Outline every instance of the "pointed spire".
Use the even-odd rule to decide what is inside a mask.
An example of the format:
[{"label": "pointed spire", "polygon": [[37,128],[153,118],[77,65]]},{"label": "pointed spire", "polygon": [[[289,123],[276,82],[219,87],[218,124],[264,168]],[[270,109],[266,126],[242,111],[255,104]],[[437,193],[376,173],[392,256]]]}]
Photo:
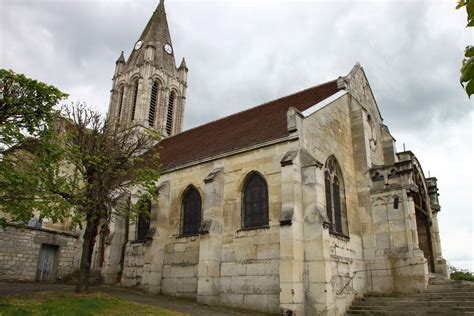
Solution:
[{"label": "pointed spire", "polygon": [[116,64],[121,63],[125,63],[124,52],[125,51],[122,51],[119,57],[116,62]]},{"label": "pointed spire", "polygon": [[161,0],[141,35],[139,39],[145,42],[154,42],[158,41],[163,43],[167,43],[171,44],[171,38],[169,32],[168,24],[164,4],[164,0]]},{"label": "pointed spire", "polygon": [[163,0],[161,0],[136,43],[140,42],[138,46],[135,46],[129,58],[127,67],[132,67],[137,64],[140,64],[144,59],[144,51],[149,47],[154,48],[154,52],[153,63],[163,68],[169,72],[172,73],[176,71],[176,66],[170,33],[167,20],[165,8]]},{"label": "pointed spire", "polygon": [[183,69],[188,70],[184,56],[182,60],[182,61],[178,69],[179,71],[179,69]]}]

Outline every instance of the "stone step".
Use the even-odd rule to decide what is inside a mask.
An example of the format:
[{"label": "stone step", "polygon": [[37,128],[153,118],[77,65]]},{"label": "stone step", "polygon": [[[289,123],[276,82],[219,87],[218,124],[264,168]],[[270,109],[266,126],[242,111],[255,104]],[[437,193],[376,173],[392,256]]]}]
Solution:
[{"label": "stone step", "polygon": [[456,292],[446,293],[438,292],[440,293],[434,292],[427,292],[425,293],[409,294],[405,295],[395,296],[385,296],[387,297],[379,296],[364,296],[365,299],[378,300],[382,299],[391,300],[398,300],[404,298],[414,300],[426,300],[443,299],[466,298],[470,298],[474,300],[474,293],[468,292]]},{"label": "stone step", "polygon": [[453,284],[448,284],[450,285],[442,284],[433,284],[428,286],[428,291],[437,291],[435,290],[449,291],[453,290],[460,289],[474,290],[474,286],[472,284],[464,283],[457,283]]},{"label": "stone step", "polygon": [[424,306],[407,306],[403,307],[399,306],[384,306],[382,305],[372,306],[351,306],[349,310],[351,311],[358,310],[363,310],[368,311],[366,310],[377,311],[396,311],[405,313],[406,312],[421,312],[419,313],[427,312],[431,312],[435,313],[440,312],[474,312],[474,307],[454,306],[432,306],[428,307]]},{"label": "stone step", "polygon": [[429,280],[429,284],[432,285],[446,285],[457,284],[461,284],[463,283],[462,280]]},{"label": "stone step", "polygon": [[[457,316],[474,315],[474,313],[468,312],[452,312],[454,311],[443,312],[439,311],[435,313],[429,311],[425,312],[415,311],[411,312],[409,311],[405,311],[404,313],[403,311],[403,316],[415,316],[424,315],[451,316]],[[379,310],[381,311],[363,310],[350,310],[345,314],[350,315],[400,315],[400,311],[387,311]]]},{"label": "stone step", "polygon": [[368,294],[363,297],[369,298],[380,299],[384,299],[386,298],[391,299],[395,299],[403,297],[408,297],[413,298],[411,297],[422,298],[432,298],[455,297],[474,297],[474,292],[470,291],[448,291],[446,292],[426,292],[418,293],[402,294],[394,295]]},{"label": "stone step", "polygon": [[474,300],[443,300],[427,301],[411,300],[401,299],[399,300],[378,300],[380,301],[372,300],[358,300],[353,303],[353,305],[365,305],[363,306],[372,305],[397,306],[409,306],[413,305],[422,306],[467,306],[474,307]]}]

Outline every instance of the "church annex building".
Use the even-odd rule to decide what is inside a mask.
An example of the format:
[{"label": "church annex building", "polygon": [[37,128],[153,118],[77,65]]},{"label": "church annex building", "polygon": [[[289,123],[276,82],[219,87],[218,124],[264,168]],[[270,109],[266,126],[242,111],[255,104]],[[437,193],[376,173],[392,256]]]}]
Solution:
[{"label": "church annex building", "polygon": [[[397,152],[394,138],[384,123],[372,90],[362,67],[357,63],[348,74],[183,132],[188,67],[184,59],[177,68],[163,0],[161,1],[127,59],[121,54],[116,63],[108,117],[123,124],[148,126],[160,132],[162,139],[156,147],[160,154],[161,176],[157,184],[158,200],[148,201],[152,218],[112,218],[106,233],[102,231],[96,241],[92,268],[101,272],[104,283],[137,288],[152,293],[191,298],[202,304],[228,306],[269,313],[293,313],[297,315],[343,315],[356,298],[368,293],[416,292],[427,290],[430,274],[448,277],[447,264],[442,255],[437,216],[439,211],[437,178],[426,178],[417,158],[411,151]],[[34,235],[39,245],[60,243],[51,252],[61,253],[56,264],[69,274],[77,263],[63,261],[77,256],[76,237],[61,233],[49,238]],[[35,262],[32,266],[31,278],[35,277]],[[63,249],[72,252],[65,257]]]}]

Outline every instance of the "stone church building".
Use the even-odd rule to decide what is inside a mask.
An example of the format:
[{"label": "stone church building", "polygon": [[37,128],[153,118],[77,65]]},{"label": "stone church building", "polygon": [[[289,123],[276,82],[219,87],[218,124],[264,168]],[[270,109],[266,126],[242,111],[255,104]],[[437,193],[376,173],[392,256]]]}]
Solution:
[{"label": "stone church building", "polygon": [[163,0],[153,14],[126,61],[122,52],[116,63],[109,113],[110,117],[125,124],[140,124],[158,130],[163,138],[157,146],[161,163],[161,176],[156,188],[160,198],[149,202],[151,220],[141,216],[136,219],[116,217],[110,223],[110,233],[96,244],[102,275],[106,283],[138,288],[154,293],[193,298],[199,303],[230,306],[271,313],[291,311],[299,315],[335,315],[344,313],[355,297],[372,292],[412,292],[425,290],[431,273],[447,275],[446,262],[442,257],[437,217],[440,210],[436,177],[426,178],[416,157],[411,151],[397,152],[394,139],[384,122],[363,68],[357,64],[349,74],[183,132],[188,69],[184,59],[177,68]]}]

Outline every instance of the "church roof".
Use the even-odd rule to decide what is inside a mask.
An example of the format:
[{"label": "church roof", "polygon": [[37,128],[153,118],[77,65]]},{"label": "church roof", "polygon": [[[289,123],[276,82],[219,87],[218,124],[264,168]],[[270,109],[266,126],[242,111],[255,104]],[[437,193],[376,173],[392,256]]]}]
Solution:
[{"label": "church roof", "polygon": [[341,90],[337,84],[337,79],[263,104],[223,118],[183,132],[172,137],[164,139],[156,146],[159,151],[162,172],[197,161],[256,145],[288,136],[286,113],[290,107],[303,111]]}]

